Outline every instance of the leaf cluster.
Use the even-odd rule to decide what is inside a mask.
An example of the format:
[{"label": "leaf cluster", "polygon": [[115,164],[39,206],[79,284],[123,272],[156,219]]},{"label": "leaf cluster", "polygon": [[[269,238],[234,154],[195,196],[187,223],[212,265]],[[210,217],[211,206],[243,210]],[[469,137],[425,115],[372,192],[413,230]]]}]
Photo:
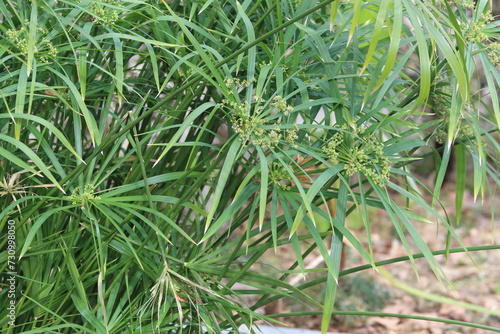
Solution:
[{"label": "leaf cluster", "polygon": [[[421,252],[440,281],[447,282],[441,268],[414,225],[430,219],[413,213],[418,206],[443,226],[450,239],[463,246],[448,217],[436,208],[452,150],[456,151],[457,220],[468,179],[467,165],[473,165],[473,195],[492,196],[499,181],[497,133],[500,119],[497,91],[500,81],[497,52],[498,21],[485,19],[489,2],[480,0],[472,10],[462,4],[424,1],[327,1],[213,0],[194,1],[108,0],[7,0],[0,3],[0,209],[0,230],[6,230],[10,221],[15,221],[16,325],[9,324],[5,309],[0,310],[0,328],[7,333],[162,333],[238,331],[240,325],[251,327],[256,320],[274,321],[256,310],[282,297],[323,309],[323,332],[328,329],[337,290],[343,241],[347,239],[372,267],[377,268],[373,254],[368,206],[386,211],[416,270],[412,253]],[[315,250],[325,261],[324,279],[292,286],[287,278],[294,273],[308,274],[306,259]],[[369,247],[365,247],[344,225],[352,211],[361,210]],[[285,269],[265,265],[267,250],[291,249],[296,260]],[[433,158],[437,177],[430,187],[411,168],[418,160]],[[6,238],[0,242],[1,271],[12,272]],[[325,300],[316,300],[303,290],[313,284],[325,284]],[[484,87],[473,86],[480,68],[484,73]],[[0,290],[0,304],[9,303],[8,289]],[[440,149],[433,146],[437,135],[443,143]],[[7,287],[5,274],[0,282]]]}]

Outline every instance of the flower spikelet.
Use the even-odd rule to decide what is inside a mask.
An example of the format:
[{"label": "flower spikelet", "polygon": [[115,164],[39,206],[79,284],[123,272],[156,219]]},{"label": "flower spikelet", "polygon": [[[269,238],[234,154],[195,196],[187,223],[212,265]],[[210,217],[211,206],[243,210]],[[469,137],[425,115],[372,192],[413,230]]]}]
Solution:
[{"label": "flower spikelet", "polygon": [[291,186],[290,185],[292,181],[292,178],[286,169],[279,163],[274,162],[269,170],[269,178],[272,184],[273,184],[279,187],[283,190],[290,190]]},{"label": "flower spikelet", "polygon": [[[34,52],[35,59],[43,63],[50,63],[50,60],[57,56],[57,49],[50,40],[45,37],[49,34],[48,29],[37,27],[35,39]],[[29,51],[28,40],[30,22],[26,20],[23,26],[17,30],[8,29],[5,34],[8,40],[13,44],[14,48],[23,58],[27,59]]]},{"label": "flower spikelet", "polygon": [[[263,108],[260,106],[258,101],[251,104],[247,101],[240,103],[223,99],[223,104],[231,110],[232,129],[238,135],[240,140],[246,144],[256,145],[262,147],[273,148],[284,142],[291,147],[297,147],[295,142],[298,137],[297,132],[299,127],[295,126],[287,129],[282,129],[280,122],[273,119],[265,118],[267,114],[263,112]],[[291,107],[287,105],[280,105],[286,110],[290,110]]]},{"label": "flower spikelet", "polygon": [[293,111],[293,107],[287,103],[286,99],[285,99],[280,96],[276,96],[273,103],[271,103],[271,106],[275,108],[278,112],[282,112],[285,116],[289,116],[291,111]]},{"label": "flower spikelet", "polygon": [[488,40],[488,36],[485,34],[484,30],[488,24],[494,19],[490,12],[483,15],[477,19],[473,20],[467,24],[462,24],[462,28],[464,29],[464,39],[469,42],[483,42]]},{"label": "flower spikelet", "polygon": [[92,200],[96,200],[100,199],[100,197],[95,195],[95,187],[91,184],[86,184],[83,189],[80,187],[76,187],[70,197],[70,199],[73,205],[79,205],[83,208],[85,208]]},{"label": "flower spikelet", "polygon": [[488,50],[487,54],[489,59],[494,66],[496,67],[500,67],[500,43],[498,42],[493,42],[489,44],[487,50]]},{"label": "flower spikelet", "polygon": [[[364,129],[355,126],[349,127],[345,125],[327,142],[323,148],[323,152],[332,164],[344,163],[346,173],[351,176],[359,172],[373,181],[377,185],[381,186],[390,178],[390,165],[388,157],[385,156],[383,151],[384,145],[372,134],[364,135]],[[350,147],[348,143],[351,143]]]},{"label": "flower spikelet", "polygon": [[100,0],[100,2],[93,2],[90,7],[90,11],[93,17],[93,21],[101,25],[113,25],[119,18],[119,14],[120,10],[117,8],[123,7],[118,0]]}]

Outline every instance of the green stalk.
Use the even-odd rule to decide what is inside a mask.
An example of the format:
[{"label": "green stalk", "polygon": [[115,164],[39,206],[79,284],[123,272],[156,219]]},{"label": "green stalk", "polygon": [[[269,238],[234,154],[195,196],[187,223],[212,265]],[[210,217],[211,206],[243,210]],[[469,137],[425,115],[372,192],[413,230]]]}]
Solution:
[{"label": "green stalk", "polygon": [[[333,311],[331,315],[340,315],[344,316],[348,315],[357,316],[385,317],[390,317],[404,319],[410,319],[428,321],[444,323],[448,324],[464,326],[474,328],[483,329],[495,332],[500,332],[500,328],[488,326],[467,322],[456,320],[423,316],[415,315],[400,314],[396,313],[373,312],[351,311]],[[282,317],[303,316],[307,315],[312,316],[321,315],[321,312],[311,311],[305,312],[296,312],[284,313],[273,315],[268,316],[272,318]]]},{"label": "green stalk", "polygon": [[[328,330],[336,297],[336,294],[338,286],[338,279],[340,270],[343,248],[343,236],[338,229],[334,228],[330,253],[330,260],[332,263],[334,268],[334,272],[329,271],[327,277],[327,282],[323,314],[321,325],[321,330],[322,334],[325,334]],[[348,196],[348,184],[342,180],[340,182],[335,219],[341,224],[344,225],[346,217]]]}]

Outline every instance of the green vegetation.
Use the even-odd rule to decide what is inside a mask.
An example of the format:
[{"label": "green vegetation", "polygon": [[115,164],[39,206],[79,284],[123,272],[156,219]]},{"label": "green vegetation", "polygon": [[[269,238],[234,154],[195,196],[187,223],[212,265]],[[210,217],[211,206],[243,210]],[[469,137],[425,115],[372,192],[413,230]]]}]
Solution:
[{"label": "green vegetation", "polygon": [[[343,241],[347,239],[372,268],[378,266],[373,255],[369,210],[384,210],[418,274],[414,259],[423,256],[435,274],[437,284],[449,284],[441,268],[414,225],[430,220],[440,225],[450,241],[443,248],[463,246],[447,214],[440,208],[440,189],[452,163],[456,172],[456,212],[451,213],[459,221],[465,189],[470,186],[476,198],[492,197],[499,180],[498,167],[500,111],[497,92],[499,84],[499,25],[490,14],[489,2],[381,0],[372,1],[216,0],[181,1],[123,0],[5,0],[0,2],[0,231],[12,237],[0,239],[1,278],[0,329],[4,333],[216,333],[275,318],[255,311],[279,298],[291,298],[323,314],[322,330],[327,331],[335,306],[337,292]],[[314,250],[323,255],[326,265],[320,278],[289,284],[288,275],[308,272],[303,260]],[[267,251],[286,246],[293,250],[296,262],[283,269],[264,265]],[[431,159],[437,175],[430,190],[411,166],[423,159]],[[355,209],[363,223],[368,247],[362,246],[344,223]],[[304,288],[322,284],[324,300],[305,294]],[[14,322],[6,305],[15,302]]]}]

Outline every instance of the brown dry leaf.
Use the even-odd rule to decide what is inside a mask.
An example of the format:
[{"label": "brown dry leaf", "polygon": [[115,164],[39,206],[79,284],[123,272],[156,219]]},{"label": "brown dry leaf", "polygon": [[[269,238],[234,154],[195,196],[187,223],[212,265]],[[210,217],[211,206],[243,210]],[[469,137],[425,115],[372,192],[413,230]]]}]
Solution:
[{"label": "brown dry leaf", "polygon": [[[411,319],[409,319],[407,323],[405,325],[408,327],[418,331],[422,331],[425,333],[432,333],[436,330],[444,326],[442,324],[430,321]],[[425,317],[437,318],[439,316],[435,313],[420,313],[417,315]]]},{"label": "brown dry leaf", "polygon": [[367,322],[367,324],[372,326],[377,325],[381,326],[387,329],[394,329],[400,323],[400,319],[399,318],[385,317],[371,317]]},{"label": "brown dry leaf", "polygon": [[[304,158],[300,155],[295,155],[295,161],[296,159],[298,165],[300,165],[302,169],[306,172],[314,170],[318,169],[314,165],[303,168],[302,166],[308,163],[312,158],[312,156],[307,156],[309,157]],[[302,170],[299,169],[296,176],[298,180],[302,183],[304,188],[308,188],[310,186],[306,184],[311,182],[311,181],[308,175],[304,175],[302,171]],[[296,186],[297,185],[293,182],[292,181],[292,186]]]},{"label": "brown dry leaf", "polygon": [[408,296],[404,296],[400,299],[402,300],[396,304],[386,306],[383,310],[383,312],[387,313],[406,314],[411,314],[415,312],[414,307],[415,309],[415,304],[413,300],[413,299],[406,297]]},{"label": "brown dry leaf", "polygon": [[458,306],[445,304],[442,304],[439,311],[439,316],[444,317],[450,319],[468,322],[472,322],[472,316],[463,308]]},{"label": "brown dry leaf", "polygon": [[458,265],[454,267],[443,267],[443,269],[448,279],[453,282],[463,279],[469,278],[477,275],[481,273],[479,269],[477,267],[473,266],[466,267]]}]

